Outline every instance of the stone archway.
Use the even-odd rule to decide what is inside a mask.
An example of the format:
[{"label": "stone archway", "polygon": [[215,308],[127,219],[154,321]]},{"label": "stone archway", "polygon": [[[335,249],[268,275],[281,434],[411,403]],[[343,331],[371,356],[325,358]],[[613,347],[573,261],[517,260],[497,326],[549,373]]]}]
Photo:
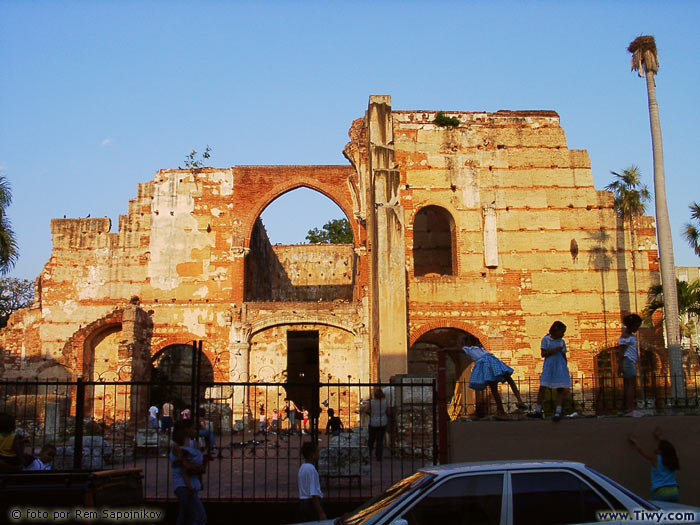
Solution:
[{"label": "stone archway", "polygon": [[[472,339],[472,344],[480,344],[480,340],[476,336],[461,328],[455,328],[447,326],[430,329],[415,339],[408,350],[407,359],[407,370],[409,375],[429,376],[434,378],[438,378],[438,351],[443,348],[455,346],[460,338],[465,335]],[[445,359],[446,370],[445,379],[445,397],[448,401],[448,408],[451,417],[455,418],[469,414],[474,412],[477,400],[474,391],[467,388],[472,368],[472,364],[464,353],[460,351],[449,351]]]},{"label": "stone archway", "polygon": [[[161,348],[152,358],[150,399],[150,403],[161,406],[167,398],[171,398],[177,410],[191,405],[194,393],[192,389],[195,363],[193,359],[194,353],[193,344],[175,343]],[[212,363],[206,353],[202,352],[200,357],[199,376],[199,384],[204,385],[211,384],[214,380],[214,371]],[[202,386],[196,403],[204,403],[206,386]]]}]

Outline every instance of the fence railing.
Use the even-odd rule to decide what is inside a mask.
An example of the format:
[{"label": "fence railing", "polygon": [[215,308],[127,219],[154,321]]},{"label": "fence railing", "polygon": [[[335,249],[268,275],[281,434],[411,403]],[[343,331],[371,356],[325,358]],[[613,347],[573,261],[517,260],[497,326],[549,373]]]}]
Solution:
[{"label": "fence railing", "polygon": [[[624,399],[623,382],[621,377],[606,376],[592,377],[579,377],[571,376],[571,388],[567,390],[564,400],[563,410],[564,414],[591,415],[614,415],[623,410]],[[684,397],[673,397],[671,375],[646,374],[637,378],[635,394],[635,408],[645,414],[677,412],[700,411],[700,392],[698,388],[698,374],[694,372],[684,376],[685,392]],[[469,389],[467,381],[460,381],[455,386],[454,395],[447,408],[451,419],[468,417],[473,418],[487,417],[496,413],[497,408],[494,400],[488,389],[481,392],[475,392]],[[534,408],[540,386],[538,377],[528,377],[515,380],[524,402]],[[515,411],[516,396],[505,382],[497,387],[507,410]],[[543,406],[546,413],[552,413],[555,407],[556,390],[546,389]]]},{"label": "fence railing", "polygon": [[[438,456],[436,393],[436,382],[424,379],[404,379],[402,383],[329,383],[303,384],[247,382],[243,383],[138,382],[32,382],[22,381],[0,382],[0,411],[14,415],[19,429],[26,435],[26,452],[37,457],[43,444],[50,443],[57,447],[54,470],[90,470],[137,467],[143,470],[145,498],[152,500],[174,499],[169,453],[171,445],[172,422],[190,415],[198,429],[198,443],[212,458],[203,477],[202,499],[230,501],[241,500],[288,501],[298,499],[297,472],[302,462],[301,447],[305,441],[313,441],[320,449],[319,472],[325,497],[331,500],[363,500],[375,495],[422,466],[435,464]],[[389,409],[385,430],[370,425],[369,401],[378,386],[386,395],[381,405]],[[299,415],[284,402],[287,397],[299,407]],[[172,404],[171,416],[163,417],[163,407]],[[159,411],[155,419],[149,412],[154,405]],[[331,412],[338,420],[330,421]],[[373,450],[368,449],[372,437]]]}]

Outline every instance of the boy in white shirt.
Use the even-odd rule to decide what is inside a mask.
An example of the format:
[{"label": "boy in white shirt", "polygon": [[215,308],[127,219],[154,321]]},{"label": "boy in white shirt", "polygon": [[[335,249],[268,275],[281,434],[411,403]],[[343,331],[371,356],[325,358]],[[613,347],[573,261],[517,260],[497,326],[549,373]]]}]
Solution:
[{"label": "boy in white shirt", "polygon": [[326,520],[326,516],[321,505],[321,499],[324,497],[320,487],[320,482],[318,473],[314,465],[318,460],[319,456],[317,445],[312,442],[305,442],[302,446],[302,454],[305,460],[301,466],[298,473],[298,481],[300,504],[301,512],[304,520],[309,521]]}]

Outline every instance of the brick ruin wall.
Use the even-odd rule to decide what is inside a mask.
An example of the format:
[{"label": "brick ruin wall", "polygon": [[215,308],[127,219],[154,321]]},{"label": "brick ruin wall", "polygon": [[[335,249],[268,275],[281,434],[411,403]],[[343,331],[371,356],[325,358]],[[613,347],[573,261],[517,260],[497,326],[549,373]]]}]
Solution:
[{"label": "brick ruin wall", "polygon": [[[431,328],[452,327],[472,333],[516,370],[516,377],[537,376],[541,372],[540,341],[554,320],[562,320],[568,327],[566,338],[570,353],[569,366],[573,375],[593,375],[595,354],[618,340],[621,315],[644,308],[648,288],[658,281],[658,265],[653,217],[635,218],[636,246],[614,211],[612,193],[595,190],[587,151],[569,149],[556,112],[447,113],[461,121],[458,128],[442,128],[432,123],[436,112],[396,111],[392,113],[396,162],[401,176],[401,200],[405,213],[405,257],[408,280],[409,342],[413,343]],[[454,220],[453,242],[456,249],[453,275],[414,275],[414,222],[417,212],[426,206],[438,206],[447,210]],[[642,333],[647,344],[663,345],[657,334]],[[488,261],[488,242],[497,244],[496,261]],[[633,255],[636,269],[636,297],[633,277]],[[487,236],[487,220],[496,222]]]},{"label": "brick ruin wall", "polygon": [[[232,346],[250,344],[250,375],[265,377],[284,366],[283,331],[303,325],[319,331],[322,376],[369,380],[373,358],[370,325],[372,243],[368,241],[365,223],[377,209],[367,195],[372,185],[352,166],[246,166],[229,169],[161,170],[151,182],[141,184],[114,233],[107,218],[51,220],[53,251],[38,280],[35,306],[14,314],[0,336],[3,377],[70,377],[116,373],[122,323],[113,316],[135,295],[152,325],[145,352],[152,357],[169,346],[202,338],[216,380],[234,380],[243,365]],[[470,332],[516,369],[518,377],[535,376],[540,372],[539,341],[555,318],[566,322],[571,372],[593,374],[595,354],[617,339],[620,315],[644,304],[649,286],[659,281],[653,218],[635,219],[636,245],[614,212],[611,193],[594,189],[587,152],[568,149],[557,114],[549,112],[448,113],[461,121],[457,129],[441,128],[432,123],[436,112],[392,111],[393,151],[400,180],[399,199],[406,280],[408,348],[433,329],[448,327]],[[321,191],[341,206],[352,224],[355,246],[271,246],[257,217],[274,198],[301,185]],[[414,216],[427,205],[446,209],[453,221],[451,275],[414,274]],[[366,162],[366,147],[360,144],[357,163]],[[374,285],[397,288],[393,282],[378,282]],[[634,253],[637,296],[632,271]],[[79,335],[90,326],[94,333]]]}]

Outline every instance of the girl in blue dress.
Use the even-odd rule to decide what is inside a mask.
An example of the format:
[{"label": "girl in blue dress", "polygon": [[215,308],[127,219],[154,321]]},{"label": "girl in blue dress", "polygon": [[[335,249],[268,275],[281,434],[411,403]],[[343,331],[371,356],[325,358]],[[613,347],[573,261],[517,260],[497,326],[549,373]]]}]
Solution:
[{"label": "girl in blue dress", "polygon": [[481,346],[469,346],[470,337],[465,335],[460,338],[461,346],[445,348],[446,351],[462,350],[474,363],[468,386],[475,391],[482,391],[488,386],[493,396],[497,406],[497,417],[503,418],[507,417],[497,385],[498,383],[507,382],[517,399],[516,407],[520,409],[526,409],[527,405],[523,402],[519,390],[512,377],[514,370]]},{"label": "girl in blue dress", "polygon": [[546,389],[556,389],[557,395],[557,404],[555,413],[552,420],[556,422],[560,421],[564,396],[566,392],[571,386],[571,382],[566,355],[567,351],[566,344],[563,339],[566,329],[566,324],[556,320],[551,326],[548,334],[543,337],[541,344],[541,356],[545,359],[542,370],[536,410],[529,417],[543,418],[542,405]]}]

